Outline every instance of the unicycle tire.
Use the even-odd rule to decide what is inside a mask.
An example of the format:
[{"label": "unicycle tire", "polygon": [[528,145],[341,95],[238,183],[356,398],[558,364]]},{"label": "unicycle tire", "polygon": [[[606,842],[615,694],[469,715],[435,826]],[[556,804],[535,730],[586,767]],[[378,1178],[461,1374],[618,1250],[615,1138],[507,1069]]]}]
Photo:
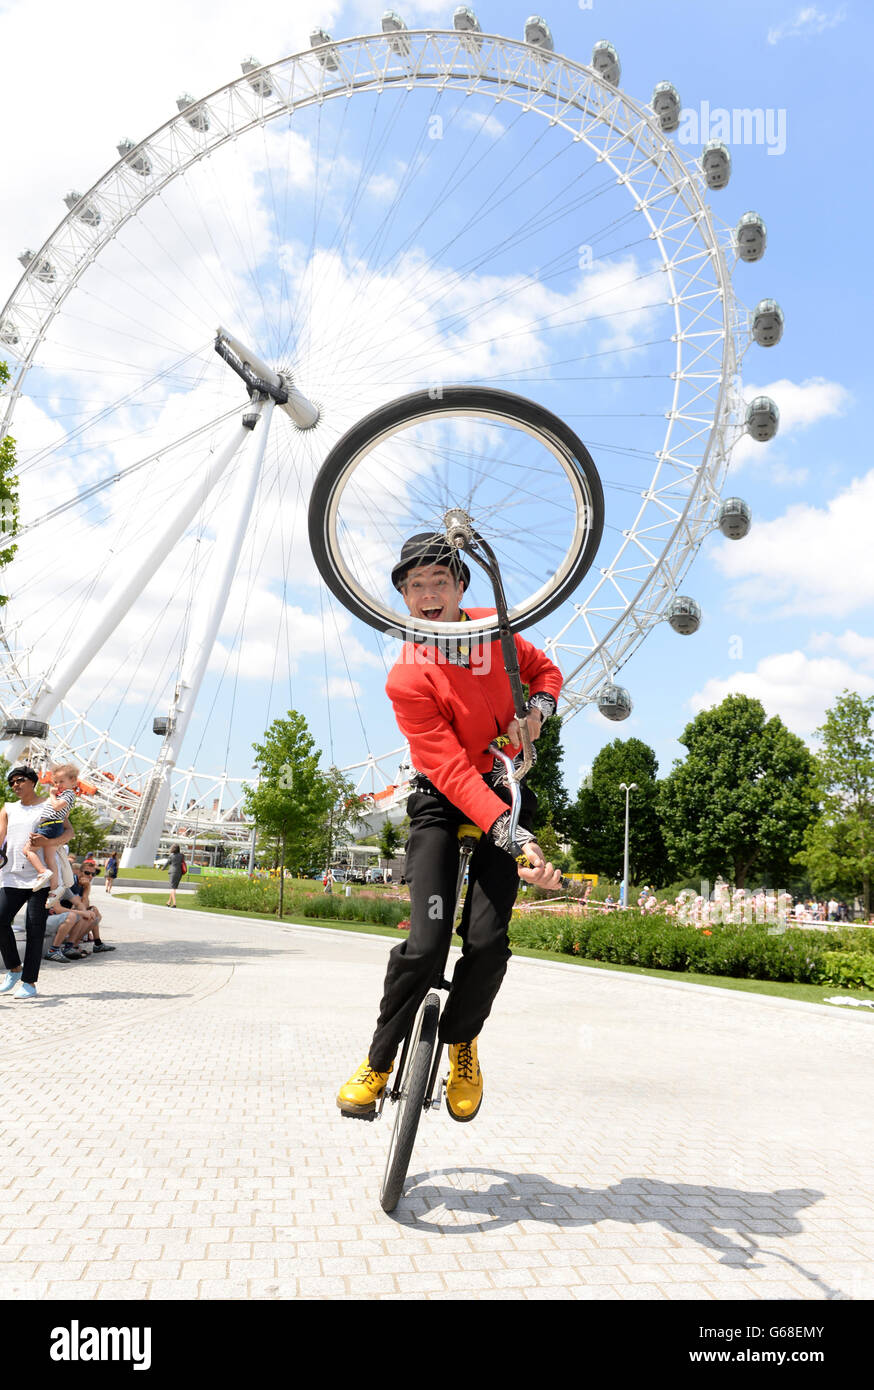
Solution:
[{"label": "unicycle tire", "polygon": [[404,1077],[400,1080],[401,1095],[394,1104],[396,1110],[386,1165],[380,1191],[380,1205],[387,1214],[394,1210],[402,1194],[419,1122],[423,1109],[435,1051],[440,1010],[440,998],[436,993],[430,993],[425,999],[417,1019],[416,1034],[412,1039],[408,1052],[408,1062]]}]

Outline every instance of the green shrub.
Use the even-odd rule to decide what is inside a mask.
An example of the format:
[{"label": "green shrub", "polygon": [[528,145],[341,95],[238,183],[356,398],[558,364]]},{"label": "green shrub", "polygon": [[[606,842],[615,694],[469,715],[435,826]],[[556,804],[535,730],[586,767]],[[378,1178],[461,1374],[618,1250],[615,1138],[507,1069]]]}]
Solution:
[{"label": "green shrub", "polygon": [[394,927],[409,917],[409,904],[366,895],[350,896],[316,895],[303,904],[303,916],[320,919],[364,922]]},{"label": "green shrub", "polygon": [[[873,933],[855,932],[836,934],[792,929],[778,933],[764,925],[718,925],[703,927],[679,923],[667,916],[630,911],[622,914],[578,916],[538,913],[516,914],[510,928],[511,945],[532,949],[547,949],[581,958],[672,971],[807,983],[816,983],[827,978],[824,964],[850,936],[861,960],[872,960]],[[854,938],[864,937],[858,947]]]},{"label": "green shrub", "polygon": [[865,988],[874,989],[874,955],[869,951],[853,950],[855,951],[830,951],[824,955],[822,966],[822,982],[840,987],[854,989]]},{"label": "green shrub", "polygon": [[[279,901],[279,880],[272,878],[258,879],[222,877],[205,880],[197,885],[197,904],[204,907],[277,914]],[[302,905],[314,891],[313,885],[307,885],[299,880],[285,880],[283,902],[284,913],[299,912]]]}]

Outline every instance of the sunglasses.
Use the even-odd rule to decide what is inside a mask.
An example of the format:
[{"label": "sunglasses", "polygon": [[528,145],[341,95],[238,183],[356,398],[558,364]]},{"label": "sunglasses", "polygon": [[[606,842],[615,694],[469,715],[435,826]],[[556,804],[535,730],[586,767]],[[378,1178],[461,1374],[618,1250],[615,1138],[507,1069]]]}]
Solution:
[{"label": "sunglasses", "polygon": [[11,786],[15,786],[22,783],[28,783],[31,779],[24,777],[18,777],[10,779],[9,784]]},{"label": "sunglasses", "polygon": [[93,871],[85,871],[79,870],[79,877],[93,877],[94,875]]}]

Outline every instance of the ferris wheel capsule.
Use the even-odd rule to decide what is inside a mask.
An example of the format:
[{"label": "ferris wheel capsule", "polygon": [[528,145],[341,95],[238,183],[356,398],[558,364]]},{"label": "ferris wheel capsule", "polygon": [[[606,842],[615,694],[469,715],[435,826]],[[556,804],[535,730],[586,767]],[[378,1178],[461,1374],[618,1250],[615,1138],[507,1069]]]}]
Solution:
[{"label": "ferris wheel capsule", "polygon": [[615,722],[624,720],[631,714],[633,706],[629,691],[623,687],[608,682],[601,690],[598,696],[597,704],[599,712],[607,718]]},{"label": "ferris wheel capsule", "polygon": [[248,78],[250,87],[258,95],[264,98],[268,98],[273,95],[274,91],[272,83],[266,73],[255,76],[249,75],[256,73],[263,66],[256,57],[251,56],[241,62],[241,70]]},{"label": "ferris wheel capsule", "polygon": [[758,213],[751,211],[744,214],[740,219],[735,229],[735,243],[738,255],[744,262],[755,262],[762,258],[766,249],[767,237],[765,223]]},{"label": "ferris wheel capsule", "polygon": [[763,299],[757,304],[752,316],[751,329],[752,335],[756,343],[765,347],[776,345],[782,337],[784,324],[784,314],[777,301],[770,299]]},{"label": "ferris wheel capsule", "polygon": [[759,442],[766,442],[776,436],[779,426],[779,411],[775,402],[769,397],[763,395],[755,398],[748,405],[745,418],[746,428],[750,436]]},{"label": "ferris wheel capsule", "polygon": [[668,621],[673,630],[681,635],[690,635],[698,631],[701,623],[702,613],[700,605],[690,597],[682,595],[676,595],[669,605],[667,612]]},{"label": "ferris wheel capsule", "polygon": [[402,37],[409,30],[402,17],[392,10],[388,10],[383,13],[381,20],[382,32],[390,36],[389,45],[393,52],[406,58],[411,52],[411,45],[409,39]]},{"label": "ferris wheel capsule", "polygon": [[84,195],[72,189],[63,200],[69,211],[75,211],[77,219],[89,226],[95,227],[99,225],[102,219],[101,212],[91,203],[82,201]]},{"label": "ferris wheel capsule", "polygon": [[35,253],[29,249],[25,249],[18,257],[19,262],[27,269],[33,278],[43,283],[53,283],[56,278],[56,271],[54,265],[46,259],[38,260]]},{"label": "ferris wheel capsule", "polygon": [[716,190],[724,188],[728,184],[731,171],[731,159],[729,150],[724,143],[717,141],[710,141],[704,147],[701,159],[701,165],[708,188]]},{"label": "ferris wheel capsule", "polygon": [[0,739],[5,739],[17,737],[32,739],[46,740],[50,725],[42,720],[26,719],[7,719],[0,728]]},{"label": "ferris wheel capsule", "polygon": [[525,42],[546,51],[554,51],[554,43],[551,31],[547,23],[541,16],[533,15],[526,20],[524,31]]},{"label": "ferris wheel capsule", "polygon": [[8,320],[4,320],[0,325],[0,341],[9,346],[16,346],[20,341],[20,334],[14,323]]},{"label": "ferris wheel capsule", "polygon": [[336,49],[332,45],[331,37],[324,29],[316,28],[310,34],[310,47],[317,50],[315,56],[322,67],[329,71],[334,72],[339,69],[339,56]]},{"label": "ferris wheel capsule", "polygon": [[618,85],[621,75],[621,65],[616,49],[608,40],[599,40],[594,44],[591,65],[602,78],[613,86]]},{"label": "ferris wheel capsule", "polygon": [[145,151],[141,150],[137,151],[133,141],[126,137],[117,146],[118,153],[132,170],[143,177],[147,177],[152,171],[151,161]]},{"label": "ferris wheel capsule", "polygon": [[184,93],[177,98],[177,108],[181,113],[185,113],[185,119],[191,127],[201,133],[206,133],[210,128],[209,116],[205,107],[196,103],[195,98],[189,94]]},{"label": "ferris wheel capsule", "polygon": [[752,516],[751,508],[743,499],[736,497],[731,497],[724,500],[720,506],[717,516],[717,524],[720,531],[726,538],[733,540],[741,539],[747,536],[751,528]]},{"label": "ferris wheel capsule", "polygon": [[651,104],[654,112],[658,118],[661,129],[667,133],[675,131],[679,125],[681,103],[678,91],[670,82],[664,81],[656,84],[654,90]]},{"label": "ferris wheel capsule", "polygon": [[482,32],[480,23],[474,11],[469,6],[458,6],[453,14],[453,25],[456,31],[466,36],[470,45],[478,50],[482,42]]}]

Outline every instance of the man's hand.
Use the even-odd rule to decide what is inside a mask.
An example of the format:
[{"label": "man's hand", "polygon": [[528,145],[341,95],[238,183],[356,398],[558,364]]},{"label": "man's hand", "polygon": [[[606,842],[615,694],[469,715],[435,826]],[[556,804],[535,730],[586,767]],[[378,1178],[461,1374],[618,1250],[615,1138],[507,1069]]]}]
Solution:
[{"label": "man's hand", "polygon": [[[543,723],[543,716],[537,707],[531,709],[525,718],[530,738],[532,742],[539,738]],[[505,732],[512,746],[520,747],[522,743],[522,734],[520,728],[520,721],[514,717],[508,726]]]},{"label": "man's hand", "polygon": [[528,868],[518,866],[519,877],[536,887],[551,891],[555,891],[561,887],[561,872],[550,863],[545,862],[541,849],[535,841],[530,841],[525,844],[523,852],[532,867]]},{"label": "man's hand", "polygon": [[44,848],[52,842],[46,837],[34,832],[29,835],[28,840],[28,847],[35,850]]}]

